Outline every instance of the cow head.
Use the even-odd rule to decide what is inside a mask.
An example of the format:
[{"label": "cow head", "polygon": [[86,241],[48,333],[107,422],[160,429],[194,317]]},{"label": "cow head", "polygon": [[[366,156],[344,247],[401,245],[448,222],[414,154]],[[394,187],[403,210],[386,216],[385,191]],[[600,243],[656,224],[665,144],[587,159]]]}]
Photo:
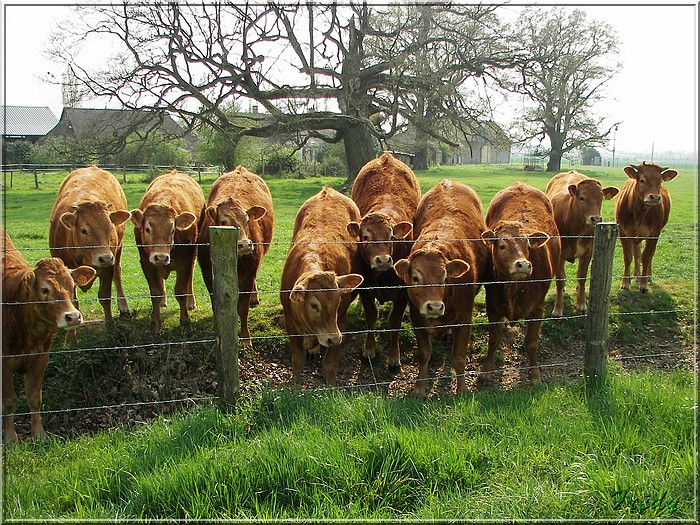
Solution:
[{"label": "cow head", "polygon": [[614,187],[602,188],[602,185],[596,179],[585,179],[577,184],[568,185],[568,191],[571,198],[574,211],[574,216],[582,219],[586,226],[593,226],[602,221],[601,211],[602,201],[612,199],[620,191]]},{"label": "cow head", "polygon": [[662,183],[671,180],[677,176],[677,171],[667,167],[663,167],[653,163],[642,162],[639,166],[630,165],[624,168],[625,174],[635,181],[635,192],[646,206],[655,206],[661,203],[661,191]]},{"label": "cow head", "polygon": [[28,275],[28,283],[31,291],[30,296],[35,303],[39,318],[55,330],[61,329],[68,330],[74,329],[82,323],[82,315],[75,307],[73,303],[75,296],[75,286],[86,286],[96,276],[96,270],[88,265],[69,270],[60,258],[44,258],[39,261],[34,269]]},{"label": "cow head", "polygon": [[295,283],[289,297],[297,318],[301,319],[307,330],[314,334],[320,344],[327,347],[339,345],[342,341],[342,335],[338,327],[338,310],[342,295],[349,293],[362,283],[363,277],[357,274],[350,274],[338,276],[333,272],[322,272],[316,271],[303,273]]},{"label": "cow head", "polygon": [[142,249],[147,253],[149,262],[157,266],[166,266],[170,264],[170,255],[175,239],[176,230],[184,231],[196,226],[196,216],[189,212],[183,212],[179,214],[170,206],[161,204],[149,204],[145,210],[136,209],[131,212],[131,218],[134,225],[137,239],[140,235]]},{"label": "cow head", "polygon": [[208,207],[205,212],[211,224],[217,226],[231,226],[239,229],[237,248],[238,252],[238,256],[248,255],[254,252],[255,246],[251,239],[250,228],[250,222],[260,220],[266,213],[266,208],[259,206],[253,206],[246,210],[242,206],[240,202],[230,196],[228,199],[215,206]]},{"label": "cow head", "polygon": [[549,240],[549,236],[543,232],[526,233],[521,223],[508,221],[500,224],[493,230],[487,230],[482,233],[482,239],[490,248],[494,267],[496,275],[515,280],[529,279],[532,273],[532,265],[529,259],[529,250],[543,245]]},{"label": "cow head", "polygon": [[412,252],[408,259],[401,259],[395,263],[394,268],[401,279],[409,286],[408,293],[410,301],[420,312],[423,317],[433,319],[441,317],[445,312],[444,296],[445,290],[445,283],[449,280],[454,280],[459,278],[469,271],[470,264],[460,259],[447,260],[441,251],[429,248],[422,248]]},{"label": "cow head", "polygon": [[406,239],[412,232],[412,224],[406,221],[393,224],[389,216],[383,213],[375,212],[366,215],[360,223],[354,222],[348,223],[347,230],[353,236],[360,239],[360,253],[365,262],[370,265],[371,269],[376,272],[381,272],[391,269],[393,265],[393,253],[394,241]]},{"label": "cow head", "polygon": [[71,240],[67,245],[79,248],[81,263],[96,268],[113,266],[115,262],[114,252],[119,241],[116,228],[126,222],[130,217],[130,213],[126,210],[111,210],[113,204],[100,201],[85,201],[72,206],[71,210],[62,214],[59,221],[69,230]]}]

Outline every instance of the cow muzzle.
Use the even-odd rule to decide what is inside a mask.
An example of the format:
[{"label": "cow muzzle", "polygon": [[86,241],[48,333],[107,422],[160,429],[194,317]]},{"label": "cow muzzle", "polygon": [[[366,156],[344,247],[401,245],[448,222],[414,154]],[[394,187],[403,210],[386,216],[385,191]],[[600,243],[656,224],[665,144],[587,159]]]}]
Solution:
[{"label": "cow muzzle", "polygon": [[317,337],[321,345],[327,347],[336,346],[341,344],[343,338],[341,332],[333,333],[318,334]]},{"label": "cow muzzle", "polygon": [[532,270],[532,263],[525,259],[515,261],[511,267],[510,272],[510,278],[518,280],[525,279],[531,276]]},{"label": "cow muzzle", "polygon": [[379,255],[372,258],[371,263],[371,269],[377,271],[385,271],[391,269],[393,265],[393,260],[391,255]]},{"label": "cow muzzle", "polygon": [[151,263],[157,266],[166,266],[170,264],[170,255],[166,253],[155,252],[150,255],[149,260]]},{"label": "cow muzzle", "polygon": [[422,306],[420,310],[422,315],[427,318],[438,318],[442,316],[445,312],[445,307],[444,302],[440,301],[426,301]]},{"label": "cow muzzle", "polygon": [[644,202],[645,206],[655,206],[660,204],[661,202],[661,195],[659,194],[650,194],[645,197]]},{"label": "cow muzzle", "polygon": [[111,253],[107,253],[109,254],[104,254],[96,256],[93,262],[92,266],[97,268],[100,267],[107,267],[115,265],[115,256]]},{"label": "cow muzzle", "polygon": [[587,223],[594,226],[599,223],[602,222],[602,216],[598,215],[592,215],[588,217]]},{"label": "cow muzzle", "polygon": [[238,241],[237,245],[238,255],[248,255],[254,253],[254,246],[253,242],[249,239],[247,239]]},{"label": "cow muzzle", "polygon": [[82,324],[82,317],[81,312],[75,309],[62,314],[58,323],[58,327],[62,329],[69,330],[77,328],[78,326]]}]

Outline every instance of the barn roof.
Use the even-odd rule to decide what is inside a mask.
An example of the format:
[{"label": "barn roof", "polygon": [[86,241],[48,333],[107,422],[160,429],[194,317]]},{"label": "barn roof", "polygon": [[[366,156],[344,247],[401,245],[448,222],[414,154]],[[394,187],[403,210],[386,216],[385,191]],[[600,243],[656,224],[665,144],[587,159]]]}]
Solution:
[{"label": "barn roof", "polygon": [[48,107],[22,106],[11,106],[2,106],[3,120],[3,136],[12,137],[37,136],[42,136],[49,132],[57,123],[59,119],[54,115]]}]

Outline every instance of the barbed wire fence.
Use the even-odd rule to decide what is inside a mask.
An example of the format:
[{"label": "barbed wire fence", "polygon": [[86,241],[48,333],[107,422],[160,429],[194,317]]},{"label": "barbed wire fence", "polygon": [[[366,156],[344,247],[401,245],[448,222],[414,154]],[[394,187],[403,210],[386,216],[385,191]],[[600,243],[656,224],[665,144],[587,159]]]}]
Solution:
[{"label": "barbed wire fence", "polygon": [[[236,304],[239,291],[226,290],[223,295],[227,295],[227,312],[223,312],[215,303],[217,295],[223,294],[220,290],[211,297],[207,294],[197,294],[198,298],[212,299],[212,308],[221,312],[214,315],[216,327],[212,338],[203,338],[180,341],[158,342],[119,346],[63,349],[51,350],[53,355],[110,352],[139,352],[148,353],[159,348],[166,348],[172,345],[198,345],[216,348],[218,366],[218,395],[188,395],[175,399],[166,399],[43,410],[42,414],[66,414],[118,409],[172,405],[190,407],[203,403],[218,402],[220,406],[234,406],[240,390],[240,382],[238,366],[238,338],[231,335],[236,333],[237,321]],[[621,362],[632,360],[641,361],[663,358],[684,358],[688,355],[682,351],[660,351],[637,355],[618,355],[611,357],[607,355],[607,320],[646,316],[695,315],[695,308],[678,308],[674,309],[604,313],[604,333],[591,334],[586,331],[586,340],[604,337],[597,349],[601,354],[592,366],[584,357],[584,376],[597,378],[605,375],[604,367],[608,359]],[[619,282],[620,276],[613,275],[612,260],[616,244],[613,240],[609,255],[609,260],[599,274],[594,274],[591,267],[590,283],[600,283],[602,274],[606,280],[599,293],[591,290],[589,294],[589,305],[597,301],[609,302],[612,278]],[[417,379],[399,378],[383,381],[377,380],[370,361],[372,381],[336,386],[335,390],[380,390],[396,383],[414,384]],[[423,329],[437,328],[450,329],[465,324],[424,327],[343,331],[344,335],[388,334],[392,331],[407,332]],[[237,283],[235,266],[214,264],[215,283]],[[557,317],[544,316],[543,323],[553,323],[590,320],[595,315],[589,306],[588,313]],[[539,364],[540,369],[552,369],[582,365],[580,359]],[[286,333],[278,335],[251,335],[252,343],[288,338]],[[526,373],[530,366],[508,367],[504,366],[493,370],[495,374],[510,372]],[[455,374],[439,374],[428,378],[429,383],[455,379]],[[216,242],[235,250],[236,242],[230,237],[223,241],[212,241],[212,252],[216,251]],[[319,393],[329,387],[305,388],[301,393]],[[278,295],[285,290],[263,290],[251,293]],[[468,326],[483,328],[493,323],[480,321],[472,322]],[[463,375],[473,378],[479,375],[479,370],[467,370]],[[493,284],[506,284],[510,281],[478,282],[478,286]],[[481,239],[456,239],[455,242],[482,242]],[[227,261],[235,261],[236,257],[229,253],[221,258]],[[150,295],[132,295],[127,298],[150,299]],[[236,228],[219,228],[236,236]],[[693,278],[697,276],[673,274],[673,278]],[[474,283],[449,284],[445,286],[474,286]],[[222,371],[222,365],[235,364],[226,371]],[[15,416],[28,416],[32,412],[20,412]],[[95,299],[81,299],[81,303],[99,300]],[[407,288],[431,285],[406,285]],[[519,323],[533,322],[537,320],[520,320]],[[665,278],[655,274],[654,279]],[[129,249],[138,246],[122,246]],[[592,260],[602,259],[599,255]],[[576,281],[575,277],[566,281]],[[29,248],[18,251],[33,250]],[[316,334],[300,334],[312,336]],[[388,287],[373,287],[379,289]]]}]

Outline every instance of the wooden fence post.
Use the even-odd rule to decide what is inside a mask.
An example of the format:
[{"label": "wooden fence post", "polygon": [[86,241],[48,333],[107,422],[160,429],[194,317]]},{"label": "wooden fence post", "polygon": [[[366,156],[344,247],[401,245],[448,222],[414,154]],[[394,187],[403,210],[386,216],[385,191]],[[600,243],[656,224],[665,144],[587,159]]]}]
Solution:
[{"label": "wooden fence post", "polygon": [[594,238],[586,327],[584,363],[584,372],[586,383],[594,387],[603,385],[606,381],[607,367],[609,304],[612,279],[612,268],[614,251],[619,229],[617,223],[600,223],[596,226]]},{"label": "wooden fence post", "polygon": [[38,177],[38,173],[36,169],[34,169],[34,174],[35,188],[38,189],[39,187]]},{"label": "wooden fence post", "polygon": [[210,230],[210,236],[213,279],[213,294],[212,301],[216,334],[219,382],[218,386],[220,407],[224,410],[228,410],[234,407],[240,390],[240,385],[238,359],[238,329],[237,306],[239,294],[237,272],[237,251],[238,229],[234,227],[212,226]]}]

